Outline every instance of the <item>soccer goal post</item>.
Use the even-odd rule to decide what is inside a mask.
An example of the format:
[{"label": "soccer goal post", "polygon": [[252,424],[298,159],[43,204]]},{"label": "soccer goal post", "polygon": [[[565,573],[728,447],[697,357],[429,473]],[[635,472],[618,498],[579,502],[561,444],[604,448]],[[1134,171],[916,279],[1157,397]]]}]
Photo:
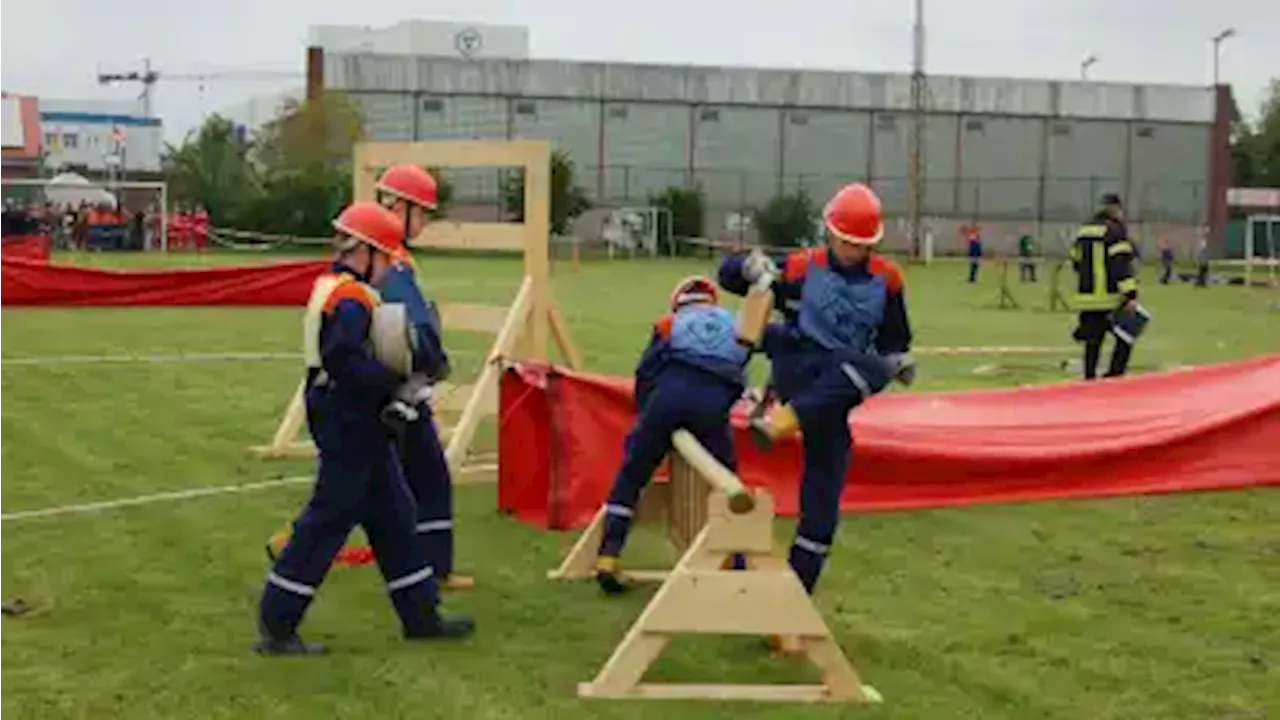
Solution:
[{"label": "soccer goal post", "polygon": [[619,250],[634,258],[638,251],[647,252],[650,257],[658,257],[664,240],[668,254],[674,256],[676,252],[672,238],[672,215],[668,208],[647,206],[643,207],[625,207],[610,211],[605,217],[600,235],[607,245],[608,257],[614,259]]},{"label": "soccer goal post", "polygon": [[1280,256],[1277,252],[1277,246],[1280,242],[1280,215],[1257,214],[1246,217],[1244,250],[1245,270],[1245,286],[1252,286],[1252,272],[1255,266],[1265,267],[1268,285],[1276,286]]},{"label": "soccer goal post", "polygon": [[24,178],[3,178],[0,183],[5,189],[5,196],[10,197],[9,188],[25,188],[26,200],[52,204],[58,208],[77,208],[83,205],[98,206],[105,204],[115,209],[121,208],[124,195],[137,191],[150,191],[155,193],[158,199],[159,229],[159,246],[162,252],[168,252],[168,235],[169,209],[167,183],[162,181],[93,181],[69,172],[49,178],[34,179]]}]

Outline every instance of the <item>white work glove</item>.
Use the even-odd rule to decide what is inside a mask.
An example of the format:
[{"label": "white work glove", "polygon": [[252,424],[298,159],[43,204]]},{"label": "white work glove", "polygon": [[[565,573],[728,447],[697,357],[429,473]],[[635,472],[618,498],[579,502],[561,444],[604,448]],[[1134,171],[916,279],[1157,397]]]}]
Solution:
[{"label": "white work glove", "polygon": [[393,428],[399,429],[420,419],[433,396],[433,391],[430,378],[421,374],[414,374],[397,388],[391,400],[381,413],[382,421]]},{"label": "white work glove", "polygon": [[756,249],[749,253],[743,264],[743,276],[749,283],[754,285],[763,281],[770,281],[778,275],[778,269],[775,263],[761,250]]},{"label": "white work glove", "polygon": [[894,353],[883,356],[890,367],[890,373],[894,379],[903,385],[908,386],[912,385],[916,377],[916,364],[914,358],[908,353]]},{"label": "white work glove", "polygon": [[394,395],[394,399],[415,408],[420,408],[431,401],[433,394],[432,380],[424,374],[414,374],[399,387]]}]

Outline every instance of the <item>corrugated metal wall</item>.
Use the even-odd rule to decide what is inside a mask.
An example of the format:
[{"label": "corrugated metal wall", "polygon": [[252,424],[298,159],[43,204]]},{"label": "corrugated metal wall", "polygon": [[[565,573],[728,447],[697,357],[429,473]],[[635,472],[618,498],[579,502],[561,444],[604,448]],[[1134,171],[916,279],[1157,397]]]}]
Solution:
[{"label": "corrugated metal wall", "polygon": [[[759,206],[780,190],[803,187],[821,201],[844,181],[871,178],[891,212],[906,212],[909,186],[910,80],[902,75],[551,62],[469,61],[360,55],[328,55],[325,62],[326,86],[348,91],[364,108],[369,139],[544,138],[571,156],[579,168],[579,183],[600,203],[637,203],[670,185],[701,184],[713,206],[725,209]],[[959,217],[1070,220],[1085,214],[1103,191],[1125,193],[1135,217],[1161,222],[1202,222],[1205,214],[1212,93],[1204,88],[931,77],[923,158],[926,213]],[[498,174],[490,170],[450,173],[461,195],[481,197],[496,193]]]}]

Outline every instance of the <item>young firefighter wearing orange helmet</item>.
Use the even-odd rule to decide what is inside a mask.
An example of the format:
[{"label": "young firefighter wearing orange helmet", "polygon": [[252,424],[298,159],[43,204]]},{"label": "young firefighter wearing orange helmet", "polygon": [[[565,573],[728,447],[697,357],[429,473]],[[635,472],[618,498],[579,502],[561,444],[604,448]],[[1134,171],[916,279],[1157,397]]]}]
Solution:
[{"label": "young firefighter wearing orange helmet", "polygon": [[370,349],[373,317],[380,298],[368,283],[380,281],[387,274],[403,233],[397,217],[374,202],[349,205],[335,220],[337,254],[329,271],[317,278],[304,317],[305,399],[309,429],[320,454],[313,495],[293,525],[293,532],[268,575],[260,604],[258,653],[273,655],[308,655],[323,652],[324,648],[302,642],[296,631],[336,556],[354,527],[361,524],[368,536],[406,639],[468,636],[474,631],[472,619],[461,616],[446,618],[438,614],[438,591],[432,568],[414,536],[413,503],[400,472],[400,463],[384,422],[386,415],[413,411],[430,397],[427,384],[406,380],[374,357]]},{"label": "young firefighter wearing orange helmet", "polygon": [[596,580],[607,594],[617,594],[626,590],[619,567],[619,557],[625,543],[639,495],[670,449],[671,435],[677,429],[687,429],[721,464],[736,471],[736,459],[728,414],[745,389],[745,367],[752,352],[737,341],[735,315],[719,305],[717,288],[708,277],[689,277],[679,283],[672,292],[671,313],[656,321],[649,343],[636,367],[634,396],[639,415],[625,442],[625,455],[605,507],[605,523],[598,555]]},{"label": "young firefighter wearing orange helmet", "polygon": [[[438,205],[437,181],[420,166],[405,163],[390,167],[379,178],[376,185],[379,201],[400,219],[403,239],[402,251],[377,287],[385,301],[403,303],[414,328],[416,340],[414,370],[433,384],[447,378],[450,371],[449,359],[442,342],[441,320],[433,302],[424,297],[417,283],[413,259],[407,250],[408,240],[419,235],[427,221],[427,212]],[[417,504],[416,530],[428,554],[428,558],[445,589],[465,589],[473,586],[473,578],[453,573],[454,545],[450,472],[435,423],[428,406],[419,418],[405,425],[401,450],[404,473]]]},{"label": "young firefighter wearing orange helmet", "polygon": [[813,592],[833,542],[839,518],[839,503],[851,455],[849,411],[882,389],[894,378],[910,384],[915,370],[908,354],[911,340],[901,273],[893,262],[872,252],[884,233],[880,201],[871,189],[857,182],[839,190],[823,211],[828,247],[787,254],[780,275],[772,260],[759,251],[731,256],[723,260],[719,273],[720,285],[733,294],[745,295],[752,284],[771,278],[776,307],[782,311],[787,322],[768,326],[761,345],[771,360],[773,389],[787,404],[777,409],[771,419],[775,434],[793,429],[797,423],[802,433],[804,463],[800,491],[800,518],[789,561],[809,592]]}]

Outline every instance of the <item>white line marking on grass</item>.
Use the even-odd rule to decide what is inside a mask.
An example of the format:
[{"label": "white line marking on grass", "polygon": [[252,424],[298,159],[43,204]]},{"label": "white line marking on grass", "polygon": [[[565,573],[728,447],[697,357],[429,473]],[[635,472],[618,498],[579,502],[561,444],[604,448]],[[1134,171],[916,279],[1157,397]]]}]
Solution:
[{"label": "white line marking on grass", "polygon": [[315,480],[312,475],[290,477],[258,482],[235,485],[199,488],[151,494],[127,498],[17,512],[0,515],[0,521],[8,521],[73,514],[89,513],[147,504],[253,491],[303,483]]},{"label": "white line marking on grass", "polygon": [[0,365],[19,365],[30,366],[72,364],[149,363],[211,362],[224,361],[296,360],[302,358],[300,353],[231,352],[233,353],[191,353],[161,354],[77,355],[0,358]]},{"label": "white line marking on grass", "polygon": [[[150,494],[127,498],[7,513],[0,515],[0,521],[9,521],[98,512],[170,501],[176,501],[256,491],[313,482],[315,476],[310,474],[243,484],[198,488]],[[497,471],[496,463],[461,467],[458,474],[463,475]]]},{"label": "white line marking on grass", "polygon": [[[250,361],[296,361],[302,358],[301,353],[271,352],[228,352],[222,353],[125,354],[111,355],[78,355],[11,357],[0,357],[0,365],[35,366],[73,364],[109,364]],[[454,351],[449,353],[451,357],[479,357],[482,353],[461,351]]]}]

